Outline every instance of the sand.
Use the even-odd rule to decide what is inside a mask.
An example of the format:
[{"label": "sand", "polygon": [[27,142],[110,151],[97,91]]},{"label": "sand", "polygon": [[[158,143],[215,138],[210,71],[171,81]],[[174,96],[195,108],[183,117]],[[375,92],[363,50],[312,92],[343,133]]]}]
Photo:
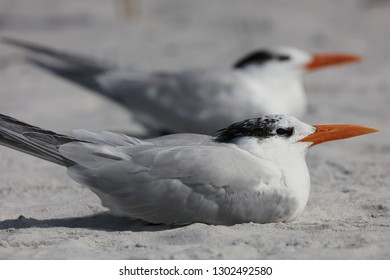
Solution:
[{"label": "sand", "polygon": [[[28,40],[113,61],[122,65],[128,63],[157,69],[210,68],[227,68],[245,52],[264,46],[281,45],[293,46],[312,51],[346,51],[363,55],[366,59],[362,64],[324,70],[304,76],[310,104],[309,112],[303,120],[310,123],[353,123],[377,127],[380,133],[314,147],[309,153],[307,159],[312,181],[312,189],[308,204],[301,216],[292,223],[266,224],[244,224],[232,226],[217,226],[196,224],[180,227],[147,224],[109,216],[97,197],[85,187],[79,185],[68,178],[65,169],[0,146],[0,259],[390,259],[390,194],[389,190],[390,142],[390,79],[390,58],[388,33],[390,28],[390,0],[349,0],[341,1],[301,0],[297,1],[265,0],[142,0],[137,10],[128,17],[118,11],[112,2],[104,0],[1,0],[0,5],[0,34]],[[28,64],[19,50],[0,44],[0,112],[42,127],[64,133],[76,128],[86,128],[94,131],[109,130],[136,133],[142,132],[142,127],[134,122],[127,111],[97,95],[54,77]]]}]

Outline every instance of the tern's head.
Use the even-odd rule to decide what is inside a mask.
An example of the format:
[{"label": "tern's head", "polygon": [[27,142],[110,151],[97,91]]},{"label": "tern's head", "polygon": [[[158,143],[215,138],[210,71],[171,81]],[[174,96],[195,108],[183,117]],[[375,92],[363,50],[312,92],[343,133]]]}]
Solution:
[{"label": "tern's head", "polygon": [[356,55],[336,53],[310,53],[298,49],[287,47],[275,47],[273,48],[261,49],[250,54],[244,57],[234,64],[234,68],[239,69],[249,69],[258,68],[279,71],[292,71],[301,73],[318,69],[329,66],[361,61],[361,57]]},{"label": "tern's head", "polygon": [[324,142],[348,138],[379,131],[372,128],[356,125],[341,124],[331,125],[316,125],[312,126],[302,122],[292,116],[282,115],[270,115],[257,118],[250,119],[235,123],[222,130],[218,131],[214,139],[216,142],[225,143],[231,143],[242,144],[244,142],[262,146],[266,148],[279,149],[291,151],[293,146],[298,150],[305,151],[311,146]]}]

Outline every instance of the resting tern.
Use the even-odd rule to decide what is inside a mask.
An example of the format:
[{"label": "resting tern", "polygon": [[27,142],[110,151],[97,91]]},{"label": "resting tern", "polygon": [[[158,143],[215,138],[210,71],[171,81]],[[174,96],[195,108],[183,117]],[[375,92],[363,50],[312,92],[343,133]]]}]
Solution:
[{"label": "resting tern", "polygon": [[313,54],[293,48],[282,47],[263,49],[253,52],[237,61],[232,69],[216,71],[210,70],[190,70],[179,72],[158,72],[136,69],[123,69],[116,66],[81,56],[59,51],[35,44],[18,40],[3,38],[2,42],[26,49],[42,56],[31,56],[30,60],[37,65],[46,69],[53,73],[101,94],[117,102],[133,112],[134,117],[152,131],[163,131],[175,133],[187,132],[192,133],[211,134],[220,128],[241,120],[261,115],[276,114],[288,114],[300,117],[305,113],[307,102],[301,78],[304,73],[328,66],[360,61],[360,56],[348,54]]},{"label": "resting tern", "polygon": [[200,222],[210,224],[230,225],[249,222],[260,223],[293,221],[300,214],[308,201],[310,186],[310,179],[305,160],[305,155],[309,147],[323,142],[352,137],[377,131],[376,129],[353,125],[308,125],[291,116],[281,115],[264,116],[235,123],[217,132],[215,136],[195,134],[174,134],[147,140],[141,140],[121,134],[109,132],[94,133],[84,130],[75,130],[72,136],[61,135],[29,125],[4,115],[0,115],[0,144],[10,147],[68,168],[68,175],[76,181],[89,187],[114,214],[140,219],[152,223],[175,224],[179,225]]}]

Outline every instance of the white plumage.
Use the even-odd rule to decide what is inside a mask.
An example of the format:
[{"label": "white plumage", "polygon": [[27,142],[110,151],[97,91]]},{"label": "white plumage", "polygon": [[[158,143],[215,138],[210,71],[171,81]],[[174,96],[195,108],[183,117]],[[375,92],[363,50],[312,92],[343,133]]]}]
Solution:
[{"label": "white plumage", "polygon": [[320,126],[310,126],[290,116],[278,115],[265,116],[236,123],[222,130],[215,136],[192,134],[177,134],[146,140],[141,140],[120,134],[106,132],[94,133],[83,130],[75,131],[73,137],[55,134],[21,122],[6,116],[0,115],[0,143],[33,155],[67,167],[69,176],[78,182],[87,186],[101,198],[103,204],[117,214],[140,219],[153,223],[178,224],[186,224],[198,222],[229,225],[248,222],[262,223],[273,222],[287,222],[295,219],[305,207],[309,196],[310,186],[310,179],[305,160],[306,151],[312,145],[327,141],[356,136],[376,131],[370,128],[346,125]]},{"label": "white plumage", "polygon": [[191,133],[212,134],[217,130],[230,124],[248,118],[271,114],[286,114],[302,117],[306,111],[307,99],[302,82],[302,75],[306,72],[328,66],[359,61],[360,57],[354,55],[340,54],[313,54],[293,48],[279,47],[261,49],[247,55],[235,63],[233,69],[211,70],[200,69],[174,72],[142,70],[133,67],[126,69],[80,56],[57,51],[46,47],[13,39],[3,39],[3,42],[27,49],[44,57],[31,56],[29,60],[53,73],[75,83],[97,92],[117,102],[134,113],[133,116],[151,130],[175,133]]}]

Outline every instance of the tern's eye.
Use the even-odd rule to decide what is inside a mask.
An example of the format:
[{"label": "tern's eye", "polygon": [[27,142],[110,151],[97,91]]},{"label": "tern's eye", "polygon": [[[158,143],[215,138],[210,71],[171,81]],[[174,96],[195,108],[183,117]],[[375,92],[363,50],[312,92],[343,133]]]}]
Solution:
[{"label": "tern's eye", "polygon": [[276,59],[280,61],[286,61],[290,60],[290,57],[287,55],[280,55],[276,56]]},{"label": "tern's eye", "polygon": [[291,136],[293,132],[293,128],[279,128],[276,130],[276,134],[281,136],[285,136],[287,137]]}]

